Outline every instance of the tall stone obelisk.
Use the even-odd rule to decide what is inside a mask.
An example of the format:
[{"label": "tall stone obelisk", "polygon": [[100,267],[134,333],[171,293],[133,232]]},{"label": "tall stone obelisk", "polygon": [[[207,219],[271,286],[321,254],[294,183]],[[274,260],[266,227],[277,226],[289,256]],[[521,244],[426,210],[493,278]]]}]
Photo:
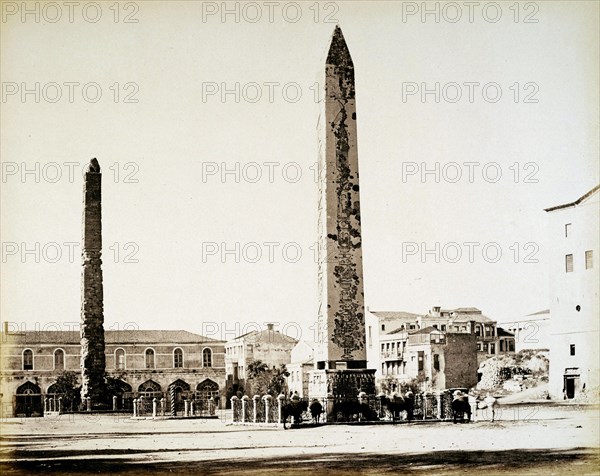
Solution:
[{"label": "tall stone obelisk", "polygon": [[105,362],[105,353],[103,303],[103,279],[101,266],[102,238],[101,203],[101,171],[98,161],[94,158],[90,162],[85,171],[84,188],[83,233],[82,266],[82,291],[81,314],[81,359],[82,381],[81,394],[83,402],[85,398],[90,397],[93,405],[97,403],[104,384]]},{"label": "tall stone obelisk", "polygon": [[326,60],[323,95],[319,120],[320,142],[319,173],[319,263],[318,280],[319,294],[318,337],[315,352],[315,370],[311,378],[314,396],[332,395],[343,400],[356,399],[359,392],[374,393],[374,371],[366,370],[366,352],[360,202],[356,115],[354,65],[341,30],[337,25],[333,34]]}]

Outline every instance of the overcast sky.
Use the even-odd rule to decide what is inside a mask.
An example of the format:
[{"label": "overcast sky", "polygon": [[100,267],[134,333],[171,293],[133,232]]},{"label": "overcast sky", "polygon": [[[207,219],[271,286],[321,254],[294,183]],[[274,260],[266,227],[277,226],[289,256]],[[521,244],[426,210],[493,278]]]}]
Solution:
[{"label": "overcast sky", "polygon": [[318,148],[319,91],[328,43],[336,22],[340,23],[355,63],[358,137],[366,304],[373,310],[425,312],[436,304],[446,308],[474,306],[499,322],[548,308],[546,207],[573,201],[598,184],[598,2],[482,3],[472,11],[463,3],[430,2],[431,13],[422,17],[421,2],[230,2],[225,17],[220,2],[108,2],[95,5],[29,2],[25,16],[20,2],[3,2],[1,43],[2,117],[2,320],[30,329],[52,323],[78,322],[80,310],[80,245],[81,229],[83,166],[94,156],[103,168],[104,303],[106,328],[120,329],[131,323],[145,329],[183,329],[225,339],[254,328],[247,323],[279,322],[289,334],[311,339],[317,312],[317,266],[313,254],[317,228],[317,185],[313,176]]}]

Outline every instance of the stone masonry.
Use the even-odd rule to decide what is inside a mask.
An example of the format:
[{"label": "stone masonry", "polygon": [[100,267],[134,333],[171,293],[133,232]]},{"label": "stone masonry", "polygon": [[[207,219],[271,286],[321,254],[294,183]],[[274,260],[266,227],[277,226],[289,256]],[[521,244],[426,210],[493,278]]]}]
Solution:
[{"label": "stone masonry", "polygon": [[361,229],[354,72],[354,65],[339,25],[334,31],[326,61],[324,100],[324,111],[319,119],[319,128],[324,137],[324,151],[321,147],[319,166],[319,275],[319,343],[316,359],[325,368],[341,368],[366,368],[365,329]]},{"label": "stone masonry", "polygon": [[101,266],[102,234],[101,209],[101,172],[98,160],[92,159],[85,172],[84,189],[83,232],[82,271],[81,335],[81,360],[82,382],[81,393],[82,399],[90,397],[93,404],[98,403],[104,383],[105,363],[105,355],[103,303],[103,279]]}]

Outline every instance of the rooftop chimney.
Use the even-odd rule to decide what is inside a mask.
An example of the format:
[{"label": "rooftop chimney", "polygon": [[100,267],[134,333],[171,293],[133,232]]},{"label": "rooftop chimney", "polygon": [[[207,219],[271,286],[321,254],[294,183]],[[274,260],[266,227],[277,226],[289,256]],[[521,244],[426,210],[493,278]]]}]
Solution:
[{"label": "rooftop chimney", "polygon": [[267,330],[269,331],[273,331],[274,329],[274,324],[272,323],[268,323],[267,326]]}]

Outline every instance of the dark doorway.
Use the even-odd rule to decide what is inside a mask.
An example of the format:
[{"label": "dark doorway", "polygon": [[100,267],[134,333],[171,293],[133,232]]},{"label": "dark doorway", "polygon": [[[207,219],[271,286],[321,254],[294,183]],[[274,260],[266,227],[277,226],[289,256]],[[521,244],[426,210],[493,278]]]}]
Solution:
[{"label": "dark doorway", "polygon": [[566,398],[569,399],[573,399],[575,396],[576,381],[576,377],[565,377],[565,390]]},{"label": "dark doorway", "polygon": [[19,387],[16,392],[16,416],[24,417],[43,416],[41,391],[40,387],[30,382],[27,382]]}]

